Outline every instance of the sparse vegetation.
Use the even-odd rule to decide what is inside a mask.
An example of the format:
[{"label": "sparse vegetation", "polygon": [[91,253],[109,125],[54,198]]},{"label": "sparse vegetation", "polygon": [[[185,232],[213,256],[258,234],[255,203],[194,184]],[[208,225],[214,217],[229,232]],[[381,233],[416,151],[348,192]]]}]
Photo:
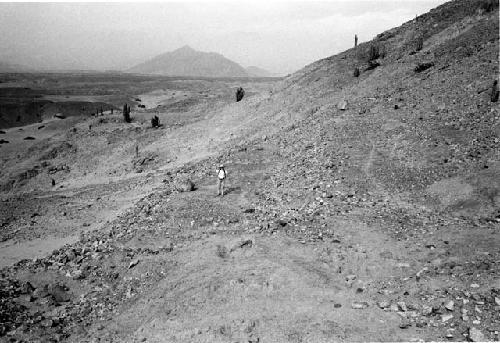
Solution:
[{"label": "sparse vegetation", "polygon": [[377,44],[371,44],[368,49],[366,57],[367,62],[370,62],[375,60],[381,57],[381,47]]},{"label": "sparse vegetation", "polygon": [[491,102],[497,102],[499,98],[499,91],[498,84],[498,80],[494,80],[491,91],[490,98]]},{"label": "sparse vegetation", "polygon": [[482,0],[479,5],[481,9],[485,11],[486,12],[490,12],[494,10],[499,7],[499,1],[497,0]]},{"label": "sparse vegetation", "polygon": [[160,126],[160,122],[159,117],[155,115],[151,120],[151,124],[153,128],[156,128]]},{"label": "sparse vegetation", "polygon": [[370,62],[369,60],[368,65],[365,70],[368,71],[368,70],[372,70],[380,66],[380,63],[375,60],[371,61]]},{"label": "sparse vegetation", "polygon": [[[121,115],[88,118],[101,103],[89,104],[81,120],[62,110],[69,120],[47,120],[45,130],[37,130],[40,124],[6,130],[1,136],[14,144],[0,144],[2,166],[0,220],[0,240],[7,243],[1,261],[22,260],[11,267],[3,268],[0,283],[0,338],[15,341],[87,341],[120,339],[146,341],[167,335],[173,341],[263,341],[407,340],[495,341],[500,291],[497,286],[500,236],[495,227],[500,220],[498,176],[500,172],[496,120],[498,80],[498,19],[493,15],[476,15],[467,30],[455,35],[464,15],[478,11],[479,0],[470,7],[466,0],[459,0],[420,18],[417,30],[414,21],[396,30],[394,39],[373,41],[390,52],[390,58],[365,60],[371,42],[315,63],[277,85],[249,80],[176,80],[169,88],[167,79],[144,78],[144,85],[137,81],[138,76],[98,76],[88,89],[116,89],[117,94],[100,97],[104,111],[108,100],[131,115],[127,95],[149,93],[146,112],[135,101],[132,125],[124,125]],[[228,164],[227,196],[216,196],[216,165]],[[240,104],[231,99],[239,85],[251,90],[252,97]],[[425,52],[410,57],[420,33],[425,39]],[[147,128],[161,115],[169,130]],[[54,243],[51,237],[80,236],[71,243]],[[39,240],[49,242],[35,258],[32,247]],[[376,326],[362,319],[375,316],[385,323]],[[457,22],[453,16],[456,7],[465,13]],[[48,119],[59,110],[55,104],[44,118]],[[193,332],[192,317],[203,319]],[[38,141],[22,141],[30,134]],[[145,324],[147,316],[159,319]],[[335,297],[337,288],[345,297]]]},{"label": "sparse vegetation", "polygon": [[414,71],[417,73],[423,72],[424,71],[432,67],[435,64],[432,62],[423,62],[425,63],[420,63],[415,67]]},{"label": "sparse vegetation", "polygon": [[228,256],[228,251],[226,247],[221,245],[217,245],[217,249],[216,252],[217,256],[223,259],[227,258]]},{"label": "sparse vegetation", "polygon": [[415,42],[414,50],[417,52],[422,50],[423,48],[423,43],[424,41],[423,36],[420,35],[416,37]]},{"label": "sparse vegetation", "polygon": [[244,96],[245,93],[242,87],[239,87],[236,92],[236,102],[238,102],[242,100]]}]

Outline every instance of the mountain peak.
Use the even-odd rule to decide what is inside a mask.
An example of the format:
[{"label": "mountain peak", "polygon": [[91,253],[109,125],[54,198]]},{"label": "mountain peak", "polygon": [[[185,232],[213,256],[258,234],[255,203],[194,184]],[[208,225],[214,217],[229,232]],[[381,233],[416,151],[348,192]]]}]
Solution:
[{"label": "mountain peak", "polygon": [[150,60],[140,64],[130,69],[129,72],[175,76],[194,76],[217,77],[247,77],[248,75],[245,69],[238,64],[226,58],[221,54],[198,51],[186,45],[179,49],[159,55]]},{"label": "mountain peak", "polygon": [[195,52],[196,50],[192,48],[188,45],[186,45],[182,46],[182,47],[175,50],[173,51],[176,52]]}]

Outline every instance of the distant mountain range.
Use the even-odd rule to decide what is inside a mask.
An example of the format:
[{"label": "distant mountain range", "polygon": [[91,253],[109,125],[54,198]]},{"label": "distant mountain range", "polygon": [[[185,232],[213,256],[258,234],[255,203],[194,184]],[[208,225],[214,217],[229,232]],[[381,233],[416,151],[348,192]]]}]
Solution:
[{"label": "distant mountain range", "polygon": [[22,65],[6,62],[4,62],[0,61],[0,73],[19,72],[24,72],[33,71],[32,69]]},{"label": "distant mountain range", "polygon": [[254,66],[250,66],[246,68],[245,69],[247,73],[250,77],[268,77],[277,76],[264,69]]},{"label": "distant mountain range", "polygon": [[259,77],[272,76],[269,72],[257,67],[249,67],[246,69],[218,53],[197,51],[188,46],[185,46],[176,50],[159,55],[147,61],[130,68],[126,72],[134,73],[175,76],[190,76],[213,77]]}]

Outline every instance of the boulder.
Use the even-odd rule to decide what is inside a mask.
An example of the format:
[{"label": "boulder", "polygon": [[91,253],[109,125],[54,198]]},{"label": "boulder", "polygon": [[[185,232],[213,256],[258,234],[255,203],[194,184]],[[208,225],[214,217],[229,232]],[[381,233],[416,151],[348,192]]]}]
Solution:
[{"label": "boulder", "polygon": [[342,111],[346,110],[347,106],[347,101],[344,99],[343,99],[337,104],[337,108]]},{"label": "boulder", "polygon": [[195,185],[190,179],[186,179],[186,180],[179,181],[176,186],[176,190],[180,192],[190,192],[195,190]]},{"label": "boulder", "polygon": [[468,338],[469,340],[473,342],[482,342],[486,341],[484,334],[478,329],[471,327],[470,329],[469,327]]}]

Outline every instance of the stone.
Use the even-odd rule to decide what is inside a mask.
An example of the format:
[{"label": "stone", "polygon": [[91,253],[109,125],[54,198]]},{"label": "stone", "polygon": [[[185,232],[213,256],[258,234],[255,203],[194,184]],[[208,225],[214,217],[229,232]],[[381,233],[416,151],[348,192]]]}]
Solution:
[{"label": "stone", "polygon": [[25,294],[29,294],[33,292],[35,289],[35,287],[29,282],[24,282],[21,288],[21,293]]},{"label": "stone", "polygon": [[444,305],[444,306],[447,310],[452,311],[454,310],[454,302],[451,300],[447,302]]},{"label": "stone", "polygon": [[36,298],[44,298],[49,296],[50,295],[48,291],[48,287],[46,284],[44,287],[36,288],[33,293],[33,296]]},{"label": "stone", "polygon": [[428,316],[432,314],[433,310],[433,308],[432,307],[427,305],[423,305],[422,308],[422,314],[426,316]]},{"label": "stone", "polygon": [[404,312],[406,312],[407,311],[407,307],[405,302],[397,302],[398,309]]},{"label": "stone", "polygon": [[453,319],[453,315],[449,314],[447,315],[443,315],[442,314],[441,319],[443,323],[448,321],[452,319]]},{"label": "stone", "polygon": [[481,342],[485,341],[485,337],[483,333],[480,330],[473,327],[471,327],[470,329],[469,327],[468,337],[470,341],[475,342]]},{"label": "stone", "polygon": [[365,309],[369,307],[369,304],[366,302],[356,302],[358,301],[351,303],[351,307],[354,309]]},{"label": "stone", "polygon": [[390,303],[387,301],[381,301],[376,304],[382,309],[384,309],[390,306]]},{"label": "stone", "polygon": [[350,282],[354,281],[357,277],[356,275],[352,274],[348,275],[346,277],[346,282]]},{"label": "stone", "polygon": [[49,292],[53,299],[56,303],[67,302],[70,300],[70,295],[67,293],[65,285],[61,285],[57,284],[58,285],[54,285],[50,288]]},{"label": "stone", "polygon": [[478,284],[474,283],[469,286],[472,288],[479,288],[480,286]]},{"label": "stone", "polygon": [[76,256],[76,255],[73,249],[69,249],[66,253],[67,260],[70,262],[74,260],[75,260]]},{"label": "stone", "polygon": [[397,312],[399,309],[397,304],[392,303],[390,306],[390,311],[393,312]]},{"label": "stone", "polygon": [[134,259],[136,260],[132,260],[129,264],[128,268],[130,269],[134,267],[138,264],[140,260],[138,259]]},{"label": "stone", "polygon": [[401,329],[405,329],[411,326],[411,322],[409,320],[405,319],[404,319],[400,322],[399,326]]},{"label": "stone", "polygon": [[177,184],[177,191],[182,192],[190,192],[195,190],[195,185],[191,180],[187,179]]},{"label": "stone", "polygon": [[346,110],[347,106],[347,101],[344,99],[343,99],[337,104],[337,108],[342,111]]}]

